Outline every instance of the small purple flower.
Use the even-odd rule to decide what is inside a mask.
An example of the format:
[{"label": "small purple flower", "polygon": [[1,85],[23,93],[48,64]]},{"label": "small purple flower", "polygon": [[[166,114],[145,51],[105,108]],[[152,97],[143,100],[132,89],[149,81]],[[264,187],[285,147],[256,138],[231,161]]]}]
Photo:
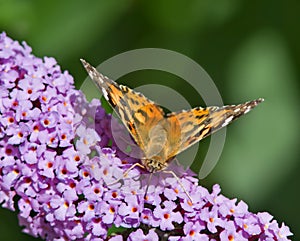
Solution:
[{"label": "small purple flower", "polygon": [[219,216],[218,209],[217,207],[213,207],[213,208],[205,208],[199,213],[199,216],[202,221],[206,222],[207,229],[212,233],[216,233],[217,231],[217,227],[224,227],[225,223]]},{"label": "small purple flower", "polygon": [[163,230],[170,230],[174,229],[174,225],[173,222],[175,222],[179,224],[182,223],[183,219],[181,214],[177,211],[175,211],[173,210],[177,207],[175,203],[170,201],[164,201],[162,204],[163,207],[159,206],[158,206],[155,208],[153,213],[155,218],[159,219],[161,222],[160,228]]},{"label": "small purple flower", "polygon": [[96,216],[97,213],[95,209],[96,202],[92,201],[86,202],[87,201],[83,201],[79,203],[77,207],[78,212],[82,214],[82,220],[88,222],[90,222],[91,219]]},{"label": "small purple flower", "polygon": [[34,76],[30,77],[29,76],[23,79],[22,79],[18,82],[18,86],[21,90],[20,94],[22,95],[24,99],[28,99],[33,101],[37,99],[41,94],[41,92],[45,87],[41,78],[37,78],[37,77],[33,75]]},{"label": "small purple flower", "polygon": [[159,218],[155,218],[153,214],[153,211],[151,209],[145,208],[144,209],[141,214],[141,222],[147,225],[151,225],[153,227],[158,227],[160,223],[161,222]]},{"label": "small purple flower", "polygon": [[112,237],[108,240],[113,241],[123,241],[124,240],[122,235],[117,235]]},{"label": "small purple flower", "polygon": [[[124,173],[138,160],[129,155],[137,156],[138,150],[124,151],[129,143],[121,141],[127,137],[124,127],[114,120],[110,114],[106,114],[99,100],[93,100],[89,103],[81,92],[74,88],[73,77],[66,72],[62,72],[54,58],[47,57],[40,59],[31,54],[31,48],[25,43],[20,44],[1,33],[0,38],[0,201],[2,207],[18,212],[19,222],[25,233],[51,241],[66,240],[116,241],[127,240],[161,240],[162,236],[167,240],[230,240],[287,240],[292,234],[287,226],[278,224],[269,213],[250,213],[246,202],[231,200],[221,194],[220,185],[214,185],[212,192],[199,185],[194,173],[179,166],[173,161],[168,168],[177,174],[180,182],[169,173],[157,173],[148,184],[148,172],[139,168],[134,168],[124,177]],[[190,194],[191,202],[182,187]],[[148,190],[145,197],[146,188],[149,183]]]},{"label": "small purple flower", "polygon": [[242,236],[242,235],[240,231],[237,231],[236,227],[234,223],[235,222],[229,221],[227,222],[226,222],[224,226],[224,230],[220,233],[220,240],[223,241],[232,241],[237,240],[242,241],[246,241],[249,240]]},{"label": "small purple flower", "polygon": [[292,235],[292,233],[289,228],[288,226],[287,226],[283,223],[281,227],[279,227],[277,222],[273,222],[270,227],[274,232],[275,237],[279,240],[285,241],[290,240],[286,237]]},{"label": "small purple flower", "polygon": [[91,232],[92,236],[90,239],[87,240],[93,239],[91,238],[93,237],[105,237],[107,233],[107,226],[102,222],[102,218],[100,217],[93,217],[92,220],[87,223],[86,229],[90,232]]},{"label": "small purple flower", "polygon": [[53,210],[54,217],[56,220],[63,221],[67,218],[75,215],[76,211],[75,207],[71,200],[67,200],[69,199],[65,197],[65,198],[57,196],[54,197],[50,199],[50,205]]},{"label": "small purple flower", "polygon": [[157,235],[153,229],[150,229],[148,233],[148,234],[145,235],[141,229],[139,229],[136,231],[131,233],[128,238],[129,241],[146,241],[144,240],[151,241],[158,241],[159,239],[158,235]]},{"label": "small purple flower", "polygon": [[86,128],[83,126],[79,126],[77,130],[76,134],[81,137],[76,143],[76,147],[79,152],[83,154],[89,154],[91,151],[90,147],[95,145],[100,139],[98,135],[94,130],[90,128]]},{"label": "small purple flower", "polygon": [[121,204],[119,207],[119,215],[121,215],[122,216],[124,221],[123,220],[122,226],[127,227],[137,227],[138,224],[139,226],[140,216],[140,211],[141,207],[137,196],[132,195],[130,196],[126,196],[124,201],[126,202]]},{"label": "small purple flower", "polygon": [[209,240],[209,236],[205,235],[207,234],[199,233],[206,228],[205,227],[203,224],[202,226],[200,222],[189,222],[185,224],[183,230],[184,230],[185,238],[184,236],[183,240],[202,240],[204,241],[207,240],[207,241]]},{"label": "small purple flower", "polygon": [[258,235],[261,231],[261,228],[258,222],[257,221],[257,217],[256,217],[252,214],[250,213],[243,216],[244,217],[239,217],[235,219],[235,223],[242,229],[243,235],[244,236],[248,238],[252,236]]},{"label": "small purple flower", "polygon": [[[106,202],[99,202],[98,205],[99,212],[102,218],[103,223],[108,224],[113,224],[118,227],[119,225],[120,227],[120,223],[117,222],[116,218],[118,214],[118,209],[119,207],[118,202],[109,204]],[[121,203],[120,201],[119,203]]]},{"label": "small purple flower", "polygon": [[29,134],[29,132],[30,128],[29,128],[28,124],[22,123],[21,122],[19,126],[13,125],[12,125],[6,130],[7,136],[9,136],[7,143],[13,145],[17,145],[23,143],[26,139]]}]

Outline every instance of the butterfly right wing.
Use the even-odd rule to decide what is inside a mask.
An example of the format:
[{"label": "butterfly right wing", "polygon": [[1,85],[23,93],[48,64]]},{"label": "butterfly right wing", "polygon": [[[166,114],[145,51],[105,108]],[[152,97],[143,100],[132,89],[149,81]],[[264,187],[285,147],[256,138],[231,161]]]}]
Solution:
[{"label": "butterfly right wing", "polygon": [[164,113],[162,109],[153,102],[140,93],[134,91],[126,86],[119,85],[114,81],[105,76],[100,73],[92,66],[84,60],[80,59],[88,73],[92,79],[103,93],[104,97],[109,103],[117,114],[135,141],[145,154],[149,148],[149,131],[161,121],[164,117]]},{"label": "butterfly right wing", "polygon": [[169,125],[170,130],[168,133],[171,135],[167,138],[174,142],[169,145],[173,147],[168,152],[168,160],[199,141],[215,132],[233,122],[234,120],[247,113],[256,106],[264,100],[262,99],[258,99],[256,100],[250,101],[243,104],[235,105],[231,105],[220,107],[216,107],[216,106],[204,108],[198,107],[187,111],[183,111],[175,113],[170,113],[167,118]]}]

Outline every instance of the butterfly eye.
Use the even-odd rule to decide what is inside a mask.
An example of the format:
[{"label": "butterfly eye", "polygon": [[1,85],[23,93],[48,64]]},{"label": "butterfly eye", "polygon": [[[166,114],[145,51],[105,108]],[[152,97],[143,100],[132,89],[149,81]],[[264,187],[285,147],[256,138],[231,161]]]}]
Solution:
[{"label": "butterfly eye", "polygon": [[157,165],[156,161],[154,159],[150,159],[149,161],[149,165],[152,166],[152,167]]}]

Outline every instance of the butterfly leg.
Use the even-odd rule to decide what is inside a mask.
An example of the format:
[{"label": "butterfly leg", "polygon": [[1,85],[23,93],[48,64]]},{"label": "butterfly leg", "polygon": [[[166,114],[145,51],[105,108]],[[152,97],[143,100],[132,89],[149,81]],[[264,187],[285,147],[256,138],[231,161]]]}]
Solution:
[{"label": "butterfly leg", "polygon": [[138,166],[139,167],[143,168],[141,169],[145,169],[145,168],[142,164],[138,163],[134,163],[133,165],[124,172],[123,177],[119,178],[113,182],[106,185],[110,186],[113,185],[117,183],[126,177],[131,170]]},{"label": "butterfly leg", "polygon": [[165,170],[162,172],[172,174],[176,179],[180,186],[183,190],[191,202],[192,204],[193,202],[191,196],[189,195],[182,183],[176,174],[172,171],[167,171]]}]

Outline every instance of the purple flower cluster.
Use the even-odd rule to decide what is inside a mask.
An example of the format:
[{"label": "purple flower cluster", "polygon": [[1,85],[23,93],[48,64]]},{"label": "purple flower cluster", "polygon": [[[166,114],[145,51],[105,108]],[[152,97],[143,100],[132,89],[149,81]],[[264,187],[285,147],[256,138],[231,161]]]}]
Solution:
[{"label": "purple flower cluster", "polygon": [[[105,113],[98,100],[88,103],[81,92],[74,89],[73,78],[66,72],[62,72],[54,59],[45,57],[43,60],[32,55],[30,47],[12,40],[3,32],[0,36],[0,161],[0,204],[5,208],[18,212],[19,223],[27,234],[47,240],[109,240],[113,241],[130,240],[216,240],[290,240],[286,237],[292,234],[287,226],[278,224],[270,214],[264,212],[256,214],[249,212],[246,204],[242,201],[231,200],[220,194],[220,187],[215,185],[211,193],[203,187],[199,186],[191,171],[185,171],[174,163],[170,167],[180,178],[180,182],[192,198],[192,203],[176,179],[165,172],[154,175],[149,185],[147,194],[144,198],[149,175],[136,167],[123,178],[124,172],[136,161],[127,154],[120,151],[112,135],[111,116]],[[114,130],[123,129],[116,122]]]}]

